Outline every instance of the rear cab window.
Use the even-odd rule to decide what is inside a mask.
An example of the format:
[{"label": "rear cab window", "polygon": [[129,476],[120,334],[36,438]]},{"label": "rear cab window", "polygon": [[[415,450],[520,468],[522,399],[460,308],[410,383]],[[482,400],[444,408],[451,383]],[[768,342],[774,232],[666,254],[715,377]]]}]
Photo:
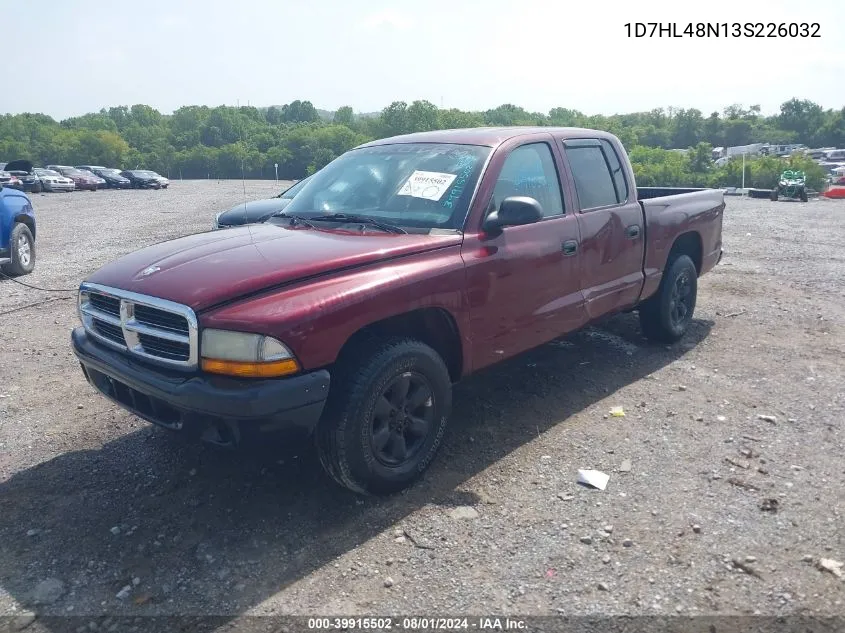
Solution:
[{"label": "rear cab window", "polygon": [[629,190],[622,163],[614,147],[606,139],[569,139],[564,141],[564,151],[571,170],[581,210],[584,211],[622,204],[629,199]]}]

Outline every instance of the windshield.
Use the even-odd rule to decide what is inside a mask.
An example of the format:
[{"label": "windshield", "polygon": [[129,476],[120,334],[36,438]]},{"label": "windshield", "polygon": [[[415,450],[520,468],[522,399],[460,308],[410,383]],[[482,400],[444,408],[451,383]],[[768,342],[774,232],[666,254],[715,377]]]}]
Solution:
[{"label": "windshield", "polygon": [[59,177],[60,175],[59,173],[53,170],[45,169],[35,169],[35,173],[40,176],[46,176]]},{"label": "windshield", "polygon": [[394,225],[425,228],[462,229],[471,197],[490,148],[471,145],[435,143],[412,143],[375,146],[349,151],[309,178],[308,182],[285,209],[287,215],[309,216],[336,213],[354,214],[386,221]]},{"label": "windshield", "polygon": [[116,169],[101,169],[97,171],[102,175],[117,176],[121,174],[120,170]]}]

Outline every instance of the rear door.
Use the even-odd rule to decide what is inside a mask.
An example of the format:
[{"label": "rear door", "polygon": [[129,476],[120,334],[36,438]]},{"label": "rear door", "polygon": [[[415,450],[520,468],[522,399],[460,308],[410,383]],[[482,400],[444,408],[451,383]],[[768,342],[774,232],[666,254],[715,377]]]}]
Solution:
[{"label": "rear door", "polygon": [[495,179],[487,209],[488,213],[496,209],[505,198],[512,196],[528,196],[540,201],[544,218],[535,224],[507,227],[498,235],[466,235],[462,251],[467,271],[473,345],[473,368],[477,369],[541,344],[584,324],[586,319],[578,276],[578,221],[562,194],[559,172],[560,157],[551,135],[543,135],[540,141],[535,137],[500,148],[504,155],[500,169],[491,168],[485,178]]},{"label": "rear door", "polygon": [[578,207],[577,218],[581,238],[580,275],[588,316],[592,319],[633,306],[639,298],[644,278],[643,267],[645,228],[642,208],[636,198],[635,189],[626,174],[619,149],[605,139],[578,138],[561,141]]}]

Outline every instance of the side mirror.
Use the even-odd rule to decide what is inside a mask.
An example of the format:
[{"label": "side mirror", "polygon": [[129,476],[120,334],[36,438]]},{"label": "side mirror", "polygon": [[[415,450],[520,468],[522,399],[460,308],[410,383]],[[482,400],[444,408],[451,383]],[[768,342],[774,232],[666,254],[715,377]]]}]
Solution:
[{"label": "side mirror", "polygon": [[482,227],[485,232],[493,234],[500,233],[504,227],[523,225],[534,223],[542,219],[543,215],[542,207],[536,199],[524,196],[511,196],[503,200],[498,210],[491,212],[486,218]]}]

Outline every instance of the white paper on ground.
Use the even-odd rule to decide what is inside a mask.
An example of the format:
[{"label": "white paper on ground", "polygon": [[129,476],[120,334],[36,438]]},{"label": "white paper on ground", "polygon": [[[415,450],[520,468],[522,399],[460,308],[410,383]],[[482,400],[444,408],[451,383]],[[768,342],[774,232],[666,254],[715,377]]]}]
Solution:
[{"label": "white paper on ground", "polygon": [[604,490],[606,487],[610,477],[606,474],[597,470],[583,470],[579,469],[578,474],[578,483],[582,483],[591,486],[600,490]]},{"label": "white paper on ground", "polygon": [[397,195],[411,196],[435,201],[439,201],[458,175],[445,173],[415,170],[399,190]]}]

